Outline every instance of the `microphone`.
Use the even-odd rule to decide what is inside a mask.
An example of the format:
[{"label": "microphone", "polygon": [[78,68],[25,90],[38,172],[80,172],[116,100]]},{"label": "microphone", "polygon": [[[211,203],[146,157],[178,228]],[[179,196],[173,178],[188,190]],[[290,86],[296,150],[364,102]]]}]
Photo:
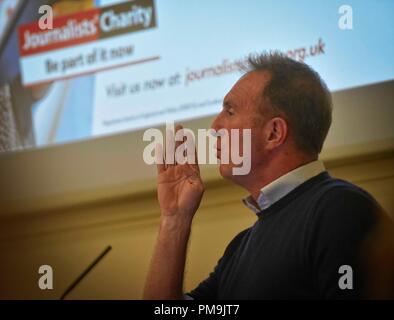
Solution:
[{"label": "microphone", "polygon": [[101,261],[104,257],[112,248],[110,245],[90,264],[77,278],[65,291],[60,298],[60,300],[64,300],[67,295],[72,291],[93,268],[97,265],[99,261]]}]

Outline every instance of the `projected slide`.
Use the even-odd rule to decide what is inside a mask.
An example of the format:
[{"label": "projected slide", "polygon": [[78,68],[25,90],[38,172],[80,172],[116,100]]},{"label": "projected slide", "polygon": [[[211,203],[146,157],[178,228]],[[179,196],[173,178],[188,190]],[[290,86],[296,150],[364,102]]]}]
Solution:
[{"label": "projected slide", "polygon": [[36,21],[18,26],[20,67],[22,86],[27,90],[41,93],[31,106],[35,145],[45,145],[154,126],[169,120],[178,121],[212,115],[220,110],[223,97],[240,76],[248,54],[270,50],[278,50],[297,60],[304,61],[319,72],[332,91],[394,79],[394,64],[386,64],[394,55],[393,1],[346,1],[352,11],[352,28],[340,28],[342,1],[188,1],[137,0],[133,1],[80,1],[87,4],[83,10],[69,11],[65,14],[58,7],[51,30],[41,30]]}]

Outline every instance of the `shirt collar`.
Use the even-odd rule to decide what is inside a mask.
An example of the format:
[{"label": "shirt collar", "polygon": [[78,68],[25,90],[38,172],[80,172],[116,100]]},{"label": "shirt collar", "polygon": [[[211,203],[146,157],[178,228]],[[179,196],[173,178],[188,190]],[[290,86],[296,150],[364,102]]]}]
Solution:
[{"label": "shirt collar", "polygon": [[295,169],[283,175],[262,188],[256,204],[252,196],[243,199],[244,204],[250,209],[257,214],[261,211],[266,209],[289,193],[297,187],[311,178],[326,170],[322,161],[316,160]]}]

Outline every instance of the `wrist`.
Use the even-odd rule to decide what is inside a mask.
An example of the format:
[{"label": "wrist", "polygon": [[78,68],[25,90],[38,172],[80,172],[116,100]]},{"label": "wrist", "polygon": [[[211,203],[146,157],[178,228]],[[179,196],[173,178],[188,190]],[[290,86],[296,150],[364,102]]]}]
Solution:
[{"label": "wrist", "polygon": [[163,229],[170,231],[178,231],[178,232],[183,230],[185,231],[189,231],[191,227],[192,221],[192,216],[184,215],[162,215],[160,221],[160,227]]}]

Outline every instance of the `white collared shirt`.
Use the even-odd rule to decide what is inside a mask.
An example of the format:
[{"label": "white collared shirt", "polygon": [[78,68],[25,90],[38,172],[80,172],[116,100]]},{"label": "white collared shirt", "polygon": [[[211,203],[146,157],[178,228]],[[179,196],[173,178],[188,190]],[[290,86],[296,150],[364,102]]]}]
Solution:
[{"label": "white collared shirt", "polygon": [[297,168],[283,175],[262,188],[259,196],[257,200],[258,207],[256,207],[255,202],[251,196],[243,199],[244,204],[249,208],[256,213],[266,209],[289,193],[297,187],[311,178],[326,170],[325,169],[324,165],[321,161],[317,160],[304,165]]}]

